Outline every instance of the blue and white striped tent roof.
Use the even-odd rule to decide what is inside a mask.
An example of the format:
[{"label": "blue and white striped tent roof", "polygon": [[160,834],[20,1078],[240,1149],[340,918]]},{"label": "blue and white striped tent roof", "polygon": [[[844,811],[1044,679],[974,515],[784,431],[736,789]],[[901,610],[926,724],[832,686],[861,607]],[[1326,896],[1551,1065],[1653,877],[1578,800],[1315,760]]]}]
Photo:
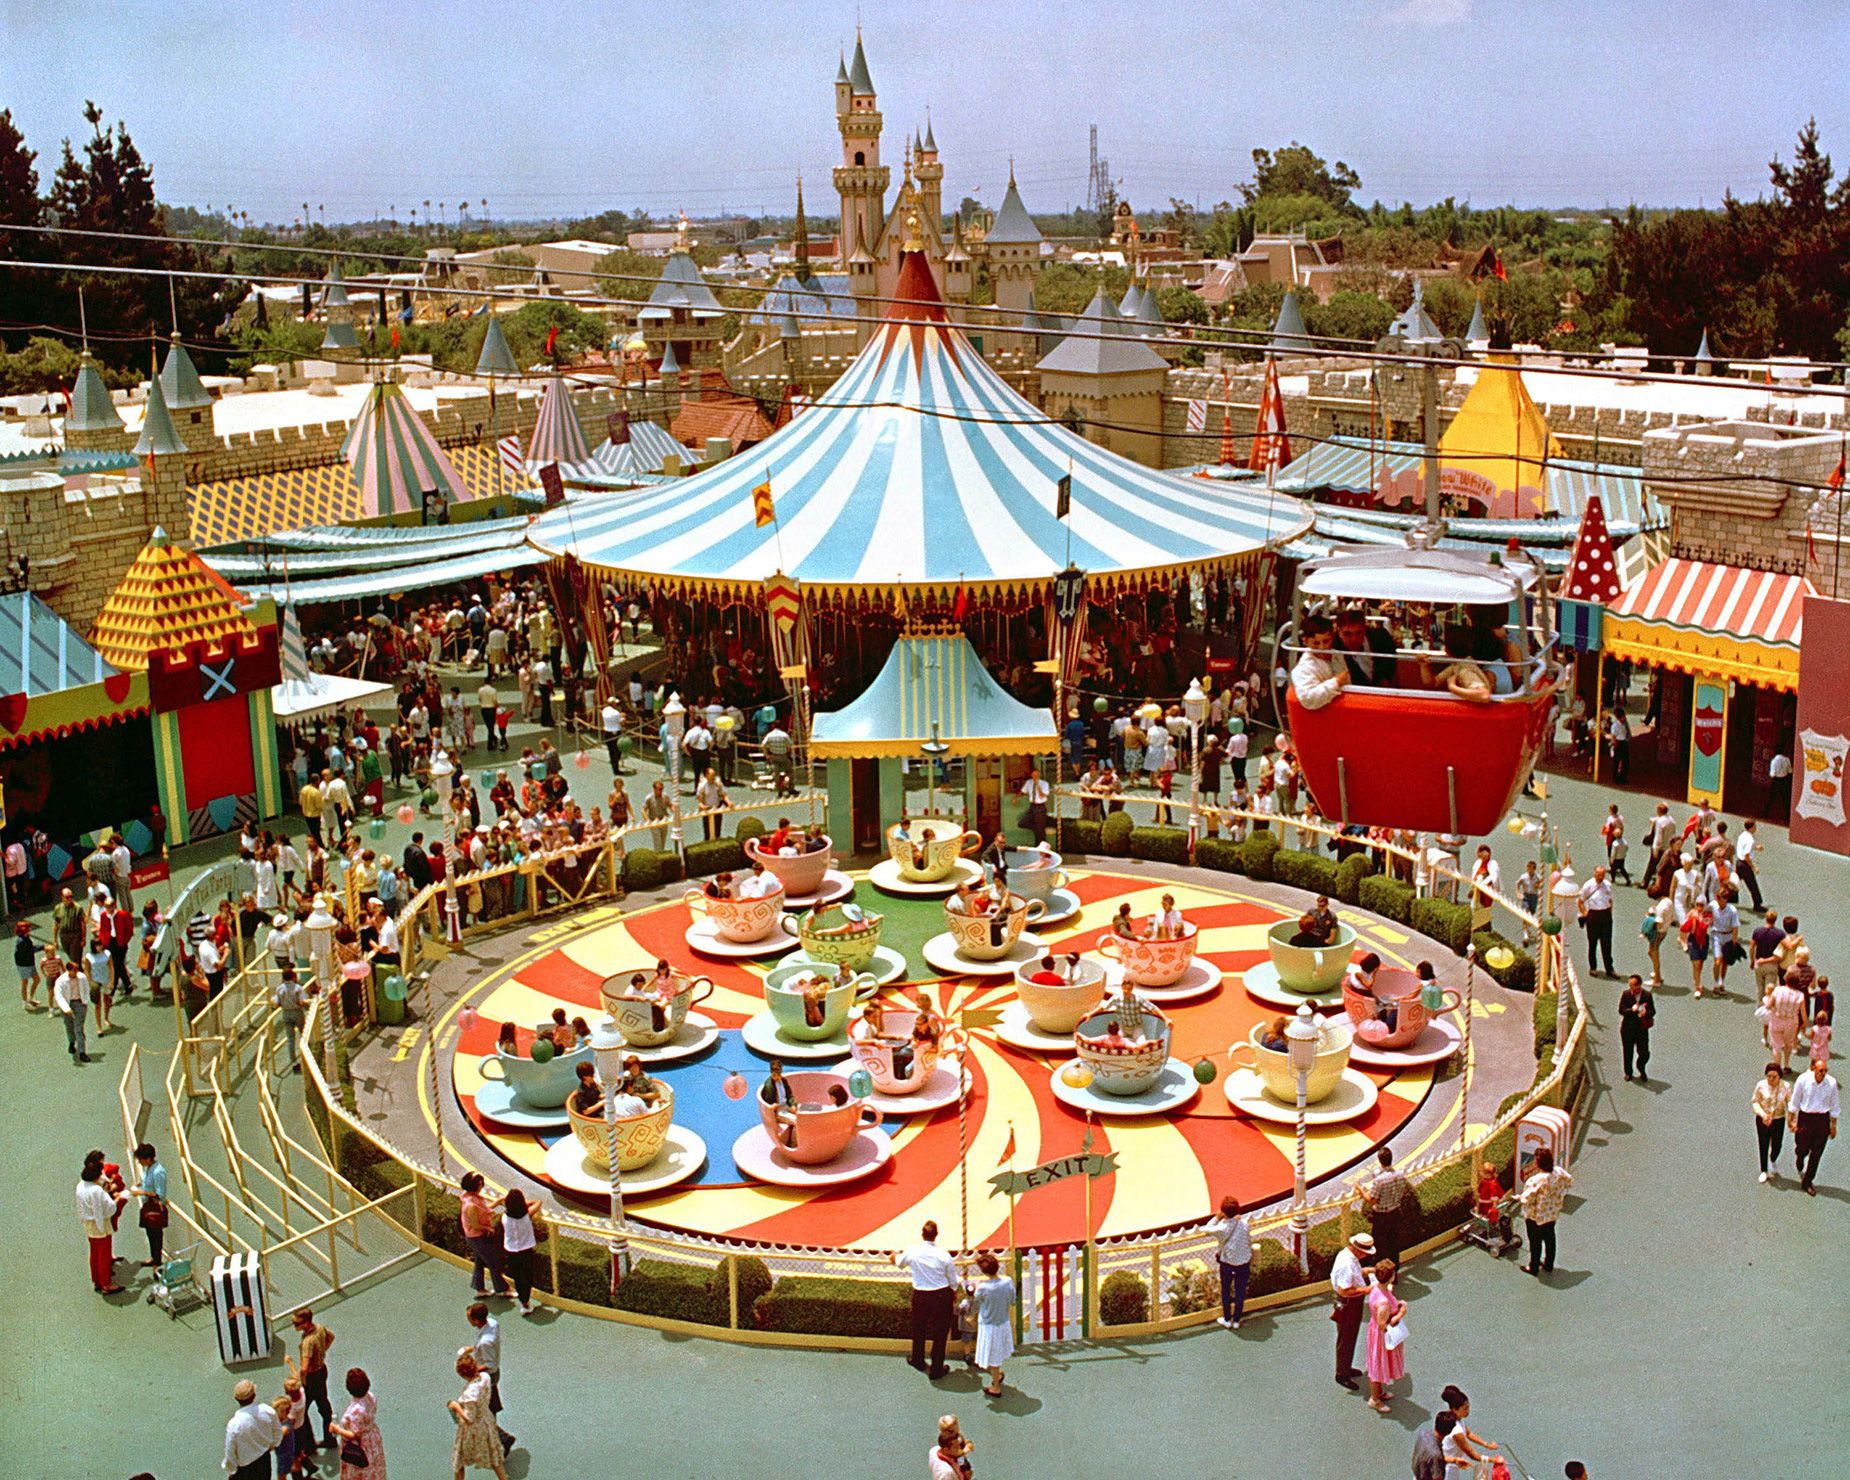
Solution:
[{"label": "blue and white striped tent roof", "polygon": [[[744,593],[781,569],[809,587],[867,589],[1043,586],[1072,562],[1108,588],[1134,574],[1239,560],[1295,538],[1310,527],[1309,511],[1299,500],[1151,470],[1097,446],[1047,417],[1007,385],[948,321],[921,254],[908,253],[886,322],[838,381],[799,416],[754,448],[690,479],[623,499],[620,508],[552,511],[537,520],[531,538],[538,547],[597,568]],[[755,525],[752,489],[769,480],[778,518],[774,524]],[[1056,519],[1056,482],[1071,469],[1071,518]]]},{"label": "blue and white striped tent roof", "polygon": [[118,672],[37,596],[23,591],[0,596],[0,694],[22,694],[30,699],[97,682]]},{"label": "blue and white striped tent roof", "polygon": [[628,443],[616,445],[607,439],[591,452],[589,465],[578,470],[586,481],[597,479],[630,479],[642,475],[660,473],[670,457],[677,458],[683,465],[692,464],[696,456],[666,429],[653,422],[639,420],[630,422]]}]

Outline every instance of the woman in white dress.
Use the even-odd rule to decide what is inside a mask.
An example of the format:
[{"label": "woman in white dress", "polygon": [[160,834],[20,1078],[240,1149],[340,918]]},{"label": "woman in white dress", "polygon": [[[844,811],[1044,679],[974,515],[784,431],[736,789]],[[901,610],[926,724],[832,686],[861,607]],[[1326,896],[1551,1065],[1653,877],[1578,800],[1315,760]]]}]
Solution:
[{"label": "woman in white dress", "polygon": [[977,1319],[977,1334],[974,1356],[975,1365],[987,1371],[989,1380],[983,1391],[988,1397],[1002,1396],[1003,1366],[1012,1355],[1015,1347],[1013,1317],[1016,1300],[1016,1288],[1012,1279],[1001,1274],[996,1256],[986,1251],[979,1254],[977,1260],[980,1277],[972,1287]]}]

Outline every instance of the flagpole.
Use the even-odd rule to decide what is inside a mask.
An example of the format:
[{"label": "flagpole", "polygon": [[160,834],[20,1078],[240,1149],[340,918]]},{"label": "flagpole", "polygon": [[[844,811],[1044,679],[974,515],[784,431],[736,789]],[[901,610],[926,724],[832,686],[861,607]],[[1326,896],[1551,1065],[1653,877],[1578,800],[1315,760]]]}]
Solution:
[{"label": "flagpole", "polygon": [[959,1173],[961,1230],[960,1251],[967,1254],[970,1248],[968,1226],[968,1194],[966,1142],[967,1126],[967,1098],[965,1084],[966,1059],[969,1039],[965,1036],[958,1057],[955,1071],[958,1077]]},{"label": "flagpole", "polygon": [[[1081,1174],[1085,1189],[1084,1221],[1085,1231],[1085,1262],[1082,1307],[1082,1335],[1088,1337],[1092,1334],[1094,1293],[1096,1286],[1096,1247],[1093,1230],[1092,1195],[1092,1179],[1089,1168],[1082,1168]],[[1089,1109],[1086,1113],[1086,1135],[1083,1145],[1089,1151],[1092,1142],[1093,1112]]]},{"label": "flagpole", "polygon": [[1016,1282],[1016,1298],[1014,1303],[1013,1316],[1015,1336],[1019,1342],[1022,1332],[1022,1303],[1023,1293],[1021,1287],[1022,1266],[1017,1247],[1015,1231],[1015,1136],[1012,1120],[1009,1124],[1009,1148],[1008,1165],[1010,1176],[1008,1196],[1008,1242],[1010,1270]]}]

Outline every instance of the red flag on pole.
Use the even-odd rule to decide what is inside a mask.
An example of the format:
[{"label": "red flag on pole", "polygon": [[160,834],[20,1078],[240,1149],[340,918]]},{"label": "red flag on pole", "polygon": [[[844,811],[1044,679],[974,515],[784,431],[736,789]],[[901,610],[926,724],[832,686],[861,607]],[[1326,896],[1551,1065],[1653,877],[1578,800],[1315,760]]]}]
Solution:
[{"label": "red flag on pole", "polygon": [[952,621],[957,622],[963,621],[968,609],[968,596],[967,587],[960,582],[954,600],[952,612]]},{"label": "red flag on pole", "polygon": [[1014,1128],[1011,1122],[1009,1129],[1009,1133],[1001,1155],[996,1165],[1001,1166],[1011,1163],[1016,1151],[1016,1141]]},{"label": "red flag on pole", "polygon": [[553,358],[559,330],[557,325],[553,325],[549,330],[544,349],[544,355],[548,358]]},{"label": "red flag on pole", "polygon": [[1291,460],[1291,450],[1275,359],[1268,357],[1265,383],[1249,463],[1249,468],[1258,471],[1282,466]]},{"label": "red flag on pole", "polygon": [[1507,272],[1499,252],[1493,250],[1491,269],[1492,275],[1500,280],[1507,281]]}]

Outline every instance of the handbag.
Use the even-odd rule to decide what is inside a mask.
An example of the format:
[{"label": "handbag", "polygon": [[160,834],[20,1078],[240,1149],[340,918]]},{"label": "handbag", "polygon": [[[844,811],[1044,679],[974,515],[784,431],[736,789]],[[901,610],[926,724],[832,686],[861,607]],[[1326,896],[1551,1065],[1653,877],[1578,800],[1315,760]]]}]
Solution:
[{"label": "handbag", "polygon": [[1392,1351],[1399,1349],[1406,1342],[1408,1335],[1408,1329],[1404,1318],[1389,1325],[1384,1332],[1384,1344],[1387,1350]]},{"label": "handbag", "polygon": [[342,1465],[349,1468],[364,1469],[369,1466],[369,1458],[363,1444],[355,1436],[342,1439],[339,1454]]},{"label": "handbag", "polygon": [[161,1198],[155,1195],[148,1195],[143,1201],[138,1216],[139,1225],[144,1228],[164,1229],[168,1226],[170,1219],[169,1211]]}]

